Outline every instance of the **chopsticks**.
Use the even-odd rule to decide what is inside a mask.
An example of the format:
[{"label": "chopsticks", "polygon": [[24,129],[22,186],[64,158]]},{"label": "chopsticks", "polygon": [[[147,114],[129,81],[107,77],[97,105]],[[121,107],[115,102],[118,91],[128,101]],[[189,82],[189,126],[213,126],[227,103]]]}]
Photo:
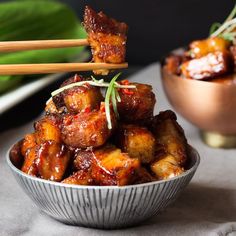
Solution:
[{"label": "chopsticks", "polygon": [[[107,69],[107,70],[114,69],[122,69],[128,67],[128,63],[115,64],[107,63],[46,63],[40,63],[38,64],[10,64],[0,65],[0,75],[9,75],[32,74],[43,74],[63,72],[73,72],[94,70]],[[72,47],[83,46],[88,46],[89,44],[88,39],[70,39],[68,40],[44,40],[22,41],[10,41],[0,42],[0,52],[7,52],[7,53],[16,51],[33,50],[43,49],[58,48]]]},{"label": "chopsticks", "polygon": [[83,46],[88,46],[89,44],[88,40],[86,39],[70,39],[68,40],[41,40],[21,41],[8,41],[0,42],[0,52],[12,52],[16,51],[33,50],[43,49],[58,48],[72,47]]},{"label": "chopsticks", "polygon": [[31,74],[45,74],[63,72],[72,72],[87,71],[91,70],[108,69],[108,70],[113,69],[121,69],[126,68],[128,67],[128,63],[117,64],[103,63],[51,63],[49,64],[20,64],[4,65],[0,65],[0,75],[10,75]]}]

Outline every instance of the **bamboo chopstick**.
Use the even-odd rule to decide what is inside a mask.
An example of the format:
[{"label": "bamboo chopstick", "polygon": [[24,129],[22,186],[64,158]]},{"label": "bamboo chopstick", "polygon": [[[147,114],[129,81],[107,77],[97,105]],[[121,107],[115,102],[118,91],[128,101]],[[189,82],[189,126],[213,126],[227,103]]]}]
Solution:
[{"label": "bamboo chopstick", "polygon": [[121,69],[126,68],[128,67],[128,63],[117,64],[101,63],[53,63],[49,64],[16,64],[4,65],[0,65],[0,75],[10,75],[31,74],[44,74],[62,72],[70,72],[85,71],[103,69]]},{"label": "bamboo chopstick", "polygon": [[[108,70],[113,69],[121,69],[129,67],[127,63],[118,64],[102,63],[54,63],[48,64],[43,63],[39,64],[18,64],[0,65],[0,75],[9,75],[32,74],[43,74],[63,72],[72,72],[93,70],[106,69]],[[9,52],[29,50],[47,49],[54,48],[76,47],[79,46],[88,46],[89,44],[88,39],[67,39],[65,40],[42,40],[20,41],[8,41],[0,42],[0,52]]]},{"label": "bamboo chopstick", "polygon": [[43,49],[58,48],[72,47],[83,46],[88,46],[89,44],[88,40],[86,39],[70,39],[68,40],[42,40],[22,41],[8,41],[0,42],[0,52],[12,52],[16,51],[33,50]]}]

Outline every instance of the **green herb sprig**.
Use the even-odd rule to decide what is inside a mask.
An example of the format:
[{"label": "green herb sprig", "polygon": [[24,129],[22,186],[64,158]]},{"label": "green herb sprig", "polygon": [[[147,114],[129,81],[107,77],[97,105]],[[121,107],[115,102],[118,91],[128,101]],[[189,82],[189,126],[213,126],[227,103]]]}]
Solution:
[{"label": "green herb sprig", "polygon": [[210,29],[210,37],[221,37],[225,39],[230,41],[234,41],[234,40],[236,36],[235,27],[236,29],[236,4],[233,9],[229,15],[223,23],[221,24],[217,22],[213,24],[212,25]]},{"label": "green herb sprig", "polygon": [[88,84],[94,86],[100,87],[107,88],[105,96],[105,109],[106,117],[109,129],[112,129],[111,115],[110,112],[110,103],[111,101],[112,105],[114,111],[117,118],[119,118],[119,115],[117,107],[117,102],[118,102],[122,101],[119,95],[118,88],[123,89],[134,89],[137,87],[134,85],[123,85],[116,82],[116,81],[121,74],[120,72],[119,74],[115,75],[110,82],[111,83],[104,82],[103,78],[100,80],[96,80],[92,75],[92,80],[76,82],[65,86],[54,91],[51,94],[52,97],[48,100],[46,104],[48,104],[50,100],[51,101],[53,96],[59,94],[65,90],[72,88],[76,86],[84,86]]}]

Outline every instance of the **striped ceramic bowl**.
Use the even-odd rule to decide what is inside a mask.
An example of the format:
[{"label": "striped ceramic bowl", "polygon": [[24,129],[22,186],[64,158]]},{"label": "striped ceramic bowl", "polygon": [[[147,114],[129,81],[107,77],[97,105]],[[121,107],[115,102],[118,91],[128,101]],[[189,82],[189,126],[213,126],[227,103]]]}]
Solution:
[{"label": "striped ceramic bowl", "polygon": [[36,205],[47,214],[55,219],[67,224],[78,225],[88,227],[113,229],[118,228],[132,226],[141,222],[157,214],[166,208],[171,203],[175,200],[190,181],[194,174],[199,164],[200,160],[199,156],[196,150],[189,146],[189,156],[190,162],[188,170],[179,176],[168,180],[158,181],[141,184],[120,187],[114,186],[87,186],[69,185],[45,180],[27,175],[13,165],[8,152],[7,157],[7,162],[19,184]]}]

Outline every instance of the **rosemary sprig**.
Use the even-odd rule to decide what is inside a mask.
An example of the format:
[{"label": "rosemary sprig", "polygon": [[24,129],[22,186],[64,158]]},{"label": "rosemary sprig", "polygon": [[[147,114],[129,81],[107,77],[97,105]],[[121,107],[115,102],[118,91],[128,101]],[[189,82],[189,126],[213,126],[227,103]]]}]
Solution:
[{"label": "rosemary sprig", "polygon": [[112,129],[112,125],[110,111],[110,102],[112,103],[113,109],[117,118],[119,118],[119,115],[117,107],[117,101],[121,103],[121,99],[117,90],[117,88],[126,89],[133,89],[137,87],[134,85],[123,85],[116,82],[121,73],[120,73],[116,75],[115,75],[110,82],[111,83],[104,82],[104,80],[103,79],[99,80],[96,79],[92,76],[91,75],[92,80],[76,82],[65,86],[56,90],[51,93],[51,98],[45,103],[47,104],[51,101],[53,96],[59,94],[65,90],[78,86],[84,86],[88,84],[99,87],[107,88],[105,96],[105,109],[106,117],[109,129]]}]

